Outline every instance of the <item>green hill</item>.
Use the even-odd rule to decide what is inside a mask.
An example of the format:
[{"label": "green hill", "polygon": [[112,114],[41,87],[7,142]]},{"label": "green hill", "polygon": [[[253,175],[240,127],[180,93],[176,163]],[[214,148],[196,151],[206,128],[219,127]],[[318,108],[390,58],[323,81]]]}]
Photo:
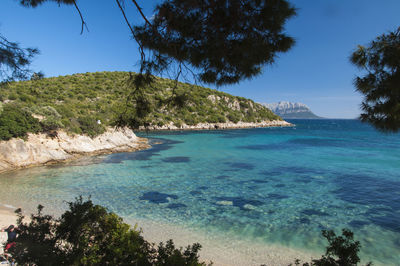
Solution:
[{"label": "green hill", "polygon": [[[8,139],[12,137],[23,137],[26,132],[50,131],[61,128],[74,133],[94,136],[103,132],[106,126],[127,125],[134,128],[143,125],[156,125],[160,126],[171,123],[179,127],[183,124],[194,125],[199,123],[240,122],[257,122],[269,120],[280,119],[268,109],[248,99],[233,96],[223,92],[185,83],[179,83],[173,93],[174,81],[157,77],[153,86],[147,88],[136,98],[129,100],[130,90],[127,85],[130,76],[129,72],[97,72],[93,73],[78,74],[27,81],[15,82],[0,87],[0,139]],[[100,120],[101,124],[96,123]]]}]

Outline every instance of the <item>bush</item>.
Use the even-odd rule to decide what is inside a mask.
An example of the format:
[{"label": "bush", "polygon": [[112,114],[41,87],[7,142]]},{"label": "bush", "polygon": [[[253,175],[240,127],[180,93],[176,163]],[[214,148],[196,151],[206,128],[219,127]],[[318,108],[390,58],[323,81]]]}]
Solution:
[{"label": "bush", "polygon": [[104,126],[102,124],[98,124],[96,118],[91,116],[82,116],[77,119],[79,126],[83,133],[84,133],[90,136],[90,137],[94,137],[103,133],[105,130]]},{"label": "bush", "polygon": [[229,113],[227,117],[229,121],[230,121],[234,123],[238,123],[240,120],[240,114],[233,112],[231,113]]},{"label": "bush", "polygon": [[[355,241],[353,232],[347,229],[342,229],[342,235],[338,236],[331,230],[323,230],[322,234],[328,241],[328,246],[324,255],[319,259],[315,259],[311,262],[301,264],[304,266],[356,266],[360,261],[358,254],[359,250],[360,252],[361,245],[359,241]],[[300,265],[300,261],[296,260],[294,265]],[[367,266],[373,265],[370,261]]]},{"label": "bush", "polygon": [[25,265],[145,265],[188,265],[193,266],[206,264],[199,262],[198,250],[202,247],[198,244],[194,244],[184,250],[175,248],[172,240],[168,241],[165,246],[161,243],[156,247],[145,240],[135,226],[133,230],[128,224],[123,223],[123,219],[113,213],[108,212],[105,208],[98,205],[94,205],[91,200],[83,201],[81,196],[74,202],[68,202],[69,208],[58,220],[50,215],[42,214],[43,206],[39,205],[37,214],[32,214],[30,223],[24,223],[21,209],[15,210],[19,218],[17,222],[20,233],[14,249],[10,251],[17,263]]},{"label": "bush", "polygon": [[23,138],[26,137],[27,133],[37,133],[41,131],[41,126],[38,119],[34,118],[28,111],[24,110],[17,106],[13,105],[5,105],[3,111],[0,115],[0,140],[8,140],[14,137],[19,137]]}]

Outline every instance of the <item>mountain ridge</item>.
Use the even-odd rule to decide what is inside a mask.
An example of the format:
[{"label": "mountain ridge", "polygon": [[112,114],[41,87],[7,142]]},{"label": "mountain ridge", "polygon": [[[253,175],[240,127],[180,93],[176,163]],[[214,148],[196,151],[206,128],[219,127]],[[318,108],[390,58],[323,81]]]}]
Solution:
[{"label": "mountain ridge", "polygon": [[294,102],[281,101],[277,103],[262,103],[262,105],[266,107],[272,111],[272,112],[281,117],[284,119],[322,119],[324,118],[318,116],[313,113],[309,107],[305,104],[297,102],[293,103]]}]

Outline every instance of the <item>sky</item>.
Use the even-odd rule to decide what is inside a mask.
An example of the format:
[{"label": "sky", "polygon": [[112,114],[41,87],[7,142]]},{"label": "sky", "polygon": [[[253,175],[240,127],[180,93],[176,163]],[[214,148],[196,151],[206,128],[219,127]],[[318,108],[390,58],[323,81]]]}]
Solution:
[{"label": "sky", "polygon": [[[400,25],[400,0],[288,0],[298,9],[297,16],[289,20],[285,28],[286,33],[295,38],[296,44],[288,53],[280,54],[274,65],[265,67],[262,74],[250,80],[243,81],[238,84],[221,87],[206,86],[232,94],[249,98],[257,102],[268,103],[283,101],[300,102],[308,105],[315,114],[328,118],[356,118],[360,113],[360,104],[363,96],[356,92],[353,83],[355,76],[364,74],[349,62],[349,55],[360,45],[366,45],[381,34],[397,29]],[[23,47],[37,47],[42,52],[33,61],[32,67],[33,71],[43,71],[47,77],[98,71],[137,71],[139,56],[136,43],[131,39],[130,32],[114,0],[78,0],[77,2],[90,30],[80,34],[81,24],[78,14],[72,6],[59,6],[53,3],[48,3],[33,9],[24,8],[19,5],[17,0],[0,0],[0,33],[11,41],[16,41]],[[127,16],[132,24],[141,24],[143,20],[131,2],[127,0],[125,4],[127,8]],[[151,17],[156,3],[161,1],[137,0],[147,17]]]}]

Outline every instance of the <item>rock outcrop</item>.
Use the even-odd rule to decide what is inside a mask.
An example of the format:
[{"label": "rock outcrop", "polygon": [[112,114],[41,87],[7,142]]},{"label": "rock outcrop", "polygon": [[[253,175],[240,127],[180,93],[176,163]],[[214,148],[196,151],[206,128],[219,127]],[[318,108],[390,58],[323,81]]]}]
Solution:
[{"label": "rock outcrop", "polygon": [[81,135],[69,135],[62,131],[57,132],[57,136],[52,138],[45,134],[29,134],[27,140],[17,139],[15,138],[8,141],[0,141],[0,172],[32,166],[60,162],[75,159],[83,155],[90,155],[132,151],[148,148],[147,139],[137,137],[132,130],[126,128],[122,129],[110,129],[104,133],[94,138]]},{"label": "rock outcrop", "polygon": [[179,127],[175,126],[172,122],[166,125],[158,126],[152,125],[146,128],[140,126],[140,130],[161,130],[159,131],[168,130],[204,130],[227,129],[232,129],[249,128],[272,127],[278,127],[293,126],[292,124],[282,120],[271,120],[273,121],[251,122],[241,122],[235,123],[231,122],[225,123],[201,123],[194,125],[189,125],[183,124]]}]

